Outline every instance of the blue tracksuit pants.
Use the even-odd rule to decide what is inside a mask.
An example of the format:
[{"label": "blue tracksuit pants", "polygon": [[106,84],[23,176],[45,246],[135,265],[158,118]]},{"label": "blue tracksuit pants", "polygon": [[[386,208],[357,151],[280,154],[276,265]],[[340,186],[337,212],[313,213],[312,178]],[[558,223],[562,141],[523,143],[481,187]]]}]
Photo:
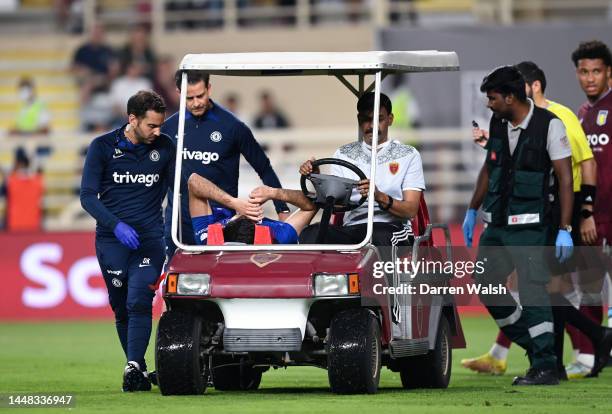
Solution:
[{"label": "blue tracksuit pants", "polygon": [[142,240],[138,250],[132,250],[124,246],[116,239],[104,238],[96,238],[96,253],[108,291],[110,304],[115,316],[116,328],[123,349],[128,361],[138,362],[142,370],[146,371],[146,364],[144,358],[151,334],[152,324],[152,303],[154,295],[154,285],[161,274],[165,256],[163,238]]}]

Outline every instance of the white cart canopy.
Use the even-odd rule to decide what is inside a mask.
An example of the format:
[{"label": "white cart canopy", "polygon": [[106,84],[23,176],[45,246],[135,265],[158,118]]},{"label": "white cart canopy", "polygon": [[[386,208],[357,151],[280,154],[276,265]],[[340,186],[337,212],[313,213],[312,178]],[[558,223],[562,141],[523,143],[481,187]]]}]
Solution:
[{"label": "white cart canopy", "polygon": [[[272,52],[205,54],[189,54],[184,57],[180,65],[181,70],[202,70],[214,75],[253,76],[283,76],[324,75],[335,76],[354,94],[358,97],[372,89],[375,93],[375,98],[373,118],[372,159],[376,159],[378,138],[379,100],[382,80],[386,75],[395,73],[453,71],[460,70],[456,52],[422,51],[371,51],[369,52]],[[368,222],[365,240],[355,245],[329,245],[313,244],[293,245],[258,245],[238,246],[234,245],[214,246],[191,246],[183,244],[178,237],[179,209],[180,202],[179,198],[184,134],[184,123],[186,110],[187,74],[183,72],[181,92],[173,201],[174,207],[172,214],[172,238],[177,247],[189,252],[246,250],[246,251],[319,250],[336,250],[358,249],[370,242],[372,235],[372,221],[374,206],[374,186],[370,186],[368,204]],[[358,88],[352,85],[344,76],[358,75]],[[364,79],[368,75],[374,75],[374,82],[366,88]],[[376,163],[370,163],[370,177],[376,177]]]},{"label": "white cart canopy", "polygon": [[373,74],[380,71],[384,73],[450,71],[459,71],[459,62],[456,52],[443,52],[432,50],[428,51],[380,51],[358,52],[267,52],[245,53],[189,54],[184,57],[180,65],[180,69],[192,70],[203,70],[216,75],[255,76],[338,75]]}]

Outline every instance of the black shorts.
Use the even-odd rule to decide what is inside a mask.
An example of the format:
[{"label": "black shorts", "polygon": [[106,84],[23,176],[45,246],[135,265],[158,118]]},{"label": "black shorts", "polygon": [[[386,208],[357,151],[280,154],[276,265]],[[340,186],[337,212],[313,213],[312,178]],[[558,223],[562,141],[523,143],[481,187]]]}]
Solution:
[{"label": "black shorts", "polygon": [[[338,226],[330,225],[327,232],[325,244],[355,244],[359,243],[365,238],[367,225],[365,222],[361,224],[342,226]],[[401,222],[390,223],[384,222],[375,222],[373,225],[372,244],[381,247],[391,247],[394,233],[401,233],[406,229]],[[319,230],[319,223],[307,226],[299,236],[300,243],[310,244],[315,243]],[[413,245],[414,239],[410,229],[408,237],[402,238],[397,245]]]}]

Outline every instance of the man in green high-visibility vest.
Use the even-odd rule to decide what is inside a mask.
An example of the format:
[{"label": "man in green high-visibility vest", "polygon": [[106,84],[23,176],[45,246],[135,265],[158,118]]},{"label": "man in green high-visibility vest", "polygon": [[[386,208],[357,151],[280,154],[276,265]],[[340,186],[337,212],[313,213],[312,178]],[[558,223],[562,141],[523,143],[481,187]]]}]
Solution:
[{"label": "man in green high-visibility vest", "polygon": [[[546,288],[551,272],[547,265],[546,246],[554,246],[557,259],[562,263],[572,255],[571,222],[573,199],[571,160],[571,148],[562,122],[552,113],[535,105],[526,95],[524,78],[515,66],[505,66],[495,70],[485,77],[481,86],[488,99],[488,107],[493,113],[490,123],[486,159],[478,178],[477,185],[464,221],[464,231],[467,246],[471,246],[477,208],[482,207],[486,228],[480,238],[478,260],[484,263],[485,272],[474,276],[481,283],[504,283],[508,274],[515,268],[518,278],[518,290],[522,307],[509,295],[480,295],[481,300],[507,337],[526,349],[531,365],[526,375],[515,378],[513,385],[558,385],[558,377],[554,347],[553,320],[549,297]],[[560,222],[554,222],[554,208],[560,208]]]}]

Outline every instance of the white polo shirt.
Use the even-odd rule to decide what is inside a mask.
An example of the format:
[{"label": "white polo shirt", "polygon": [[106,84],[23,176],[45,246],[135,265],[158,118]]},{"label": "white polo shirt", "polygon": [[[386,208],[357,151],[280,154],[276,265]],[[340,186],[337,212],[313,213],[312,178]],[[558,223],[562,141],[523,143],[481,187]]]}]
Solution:
[{"label": "white polo shirt", "polygon": [[[376,178],[374,181],[377,188],[384,193],[397,200],[403,200],[403,191],[408,190],[424,191],[425,185],[421,158],[418,151],[412,146],[403,144],[396,140],[390,140],[378,146]],[[335,152],[333,157],[345,160],[354,164],[362,170],[366,176],[370,179],[371,146],[359,141],[343,145]],[[344,218],[344,225],[367,223],[367,201],[358,208],[347,213]],[[374,222],[396,222],[405,220],[379,208],[378,203],[374,203]],[[358,180],[358,176],[348,169],[337,165],[331,165],[331,174],[351,179]],[[351,197],[351,201],[357,202],[361,197],[359,193],[355,188]]]}]

